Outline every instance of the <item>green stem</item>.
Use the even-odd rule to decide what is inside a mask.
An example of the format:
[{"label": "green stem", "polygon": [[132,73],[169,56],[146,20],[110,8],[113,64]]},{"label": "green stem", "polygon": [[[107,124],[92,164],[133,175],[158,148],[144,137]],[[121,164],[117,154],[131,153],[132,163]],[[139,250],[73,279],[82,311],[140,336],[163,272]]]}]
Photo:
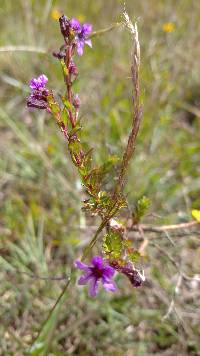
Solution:
[{"label": "green stem", "polygon": [[[116,204],[117,206],[118,201],[116,200],[110,209],[108,213],[105,217],[101,224],[97,230],[94,236],[90,242],[86,247],[83,252],[83,254],[81,259],[82,261],[86,258],[93,247],[96,243],[97,240],[100,233],[112,217],[115,215],[119,208],[118,205],[115,209]],[[114,208],[114,212],[113,210]]]},{"label": "green stem", "polygon": [[90,38],[97,36],[102,35],[113,30],[114,29],[123,25],[121,22],[120,23],[116,23],[107,28],[100,30],[92,32],[92,35],[91,33]]},{"label": "green stem", "polygon": [[69,277],[68,281],[63,289],[60,294],[54,305],[50,311],[47,318],[46,319],[43,323],[42,326],[39,331],[37,335],[30,348],[29,352],[30,352],[33,346],[37,341],[41,335],[43,330],[45,327],[45,326],[51,317],[54,311],[59,304],[63,297],[71,281],[71,278]]}]

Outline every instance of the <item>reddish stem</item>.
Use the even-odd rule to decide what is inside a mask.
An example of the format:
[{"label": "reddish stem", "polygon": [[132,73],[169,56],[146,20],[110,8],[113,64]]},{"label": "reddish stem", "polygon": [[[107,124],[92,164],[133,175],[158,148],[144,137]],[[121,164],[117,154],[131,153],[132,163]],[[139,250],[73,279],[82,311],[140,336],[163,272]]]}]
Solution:
[{"label": "reddish stem", "polygon": [[[66,62],[65,62],[68,72],[68,73],[66,76],[66,80],[67,92],[66,97],[67,95],[67,99],[69,102],[71,107],[73,105],[72,102],[72,96],[73,98],[72,90],[72,86],[71,75],[69,70],[70,64],[72,57],[72,47],[73,46],[69,45],[66,50]],[[69,108],[68,110],[69,118],[73,128],[76,126],[76,119],[73,115],[72,110]]]}]

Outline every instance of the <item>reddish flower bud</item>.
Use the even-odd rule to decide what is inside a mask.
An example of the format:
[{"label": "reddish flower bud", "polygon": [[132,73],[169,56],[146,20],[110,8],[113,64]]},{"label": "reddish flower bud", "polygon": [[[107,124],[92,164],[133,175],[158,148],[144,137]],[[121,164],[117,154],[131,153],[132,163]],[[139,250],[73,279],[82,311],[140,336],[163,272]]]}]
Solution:
[{"label": "reddish flower bud", "polygon": [[78,74],[78,70],[76,65],[72,60],[69,65],[69,73],[72,74],[77,75]]},{"label": "reddish flower bud", "polygon": [[60,24],[60,28],[61,32],[64,37],[65,38],[69,37],[70,33],[70,29],[71,27],[70,22],[65,15],[62,15],[59,19]]},{"label": "reddish flower bud", "polygon": [[124,267],[122,271],[122,273],[126,275],[129,279],[131,283],[135,288],[136,286],[136,288],[141,286],[145,280],[145,278],[144,274],[141,274],[138,270]]},{"label": "reddish flower bud", "polygon": [[78,110],[80,107],[81,102],[78,94],[75,94],[73,100],[73,104],[74,108]]},{"label": "reddish flower bud", "polygon": [[49,92],[46,89],[42,91],[36,90],[31,93],[27,99],[27,106],[31,108],[46,109],[47,109],[48,105],[47,98]]},{"label": "reddish flower bud", "polygon": [[54,57],[60,60],[61,59],[65,59],[66,55],[66,53],[62,51],[57,52],[55,51],[52,53]]},{"label": "reddish flower bud", "polygon": [[134,288],[135,286],[136,288],[141,286],[145,280],[144,272],[141,274],[139,270],[135,269],[133,265],[130,263],[128,263],[123,266],[120,265],[117,261],[113,261],[111,264],[112,267],[119,272],[122,273],[127,276]]}]

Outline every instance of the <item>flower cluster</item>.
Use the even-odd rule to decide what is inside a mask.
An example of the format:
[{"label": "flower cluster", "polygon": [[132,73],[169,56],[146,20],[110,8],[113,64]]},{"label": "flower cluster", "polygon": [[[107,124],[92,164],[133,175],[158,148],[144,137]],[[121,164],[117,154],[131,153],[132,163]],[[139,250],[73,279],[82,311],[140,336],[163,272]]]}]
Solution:
[{"label": "flower cluster", "polygon": [[91,34],[92,30],[92,25],[88,23],[80,24],[80,23],[77,19],[73,18],[70,20],[64,15],[62,15],[59,20],[61,32],[67,45],[72,44],[77,50],[78,56],[82,56],[85,44],[91,47],[92,47],[92,43],[90,38],[89,40],[89,35]]},{"label": "flower cluster", "polygon": [[[72,76],[77,76],[78,72],[76,65],[72,58],[74,54],[74,50],[76,49],[79,56],[83,56],[84,46],[87,45],[92,47],[92,42],[89,36],[92,31],[92,25],[88,23],[81,24],[76,18],[68,19],[64,14],[59,18],[60,28],[61,32],[64,38],[65,44],[61,46],[59,52],[53,52],[54,57],[64,61],[66,67],[66,71],[68,74],[65,80],[66,80],[68,87],[68,91],[70,91],[70,87],[72,84]],[[30,81],[29,85],[31,90],[31,93],[27,99],[27,106],[31,108],[48,109],[48,99],[49,91],[45,87],[49,79],[42,73],[38,78],[34,78]],[[76,116],[78,110],[80,106],[80,100],[78,94],[72,95],[70,93],[71,103],[76,110]],[[71,120],[73,121],[72,115],[70,112]]]},{"label": "flower cluster", "polygon": [[43,74],[38,77],[39,78],[34,78],[30,81],[29,85],[32,91],[28,98],[27,99],[27,106],[31,108],[46,109],[47,109],[48,105],[47,99],[49,92],[45,87],[48,81],[48,78]]}]

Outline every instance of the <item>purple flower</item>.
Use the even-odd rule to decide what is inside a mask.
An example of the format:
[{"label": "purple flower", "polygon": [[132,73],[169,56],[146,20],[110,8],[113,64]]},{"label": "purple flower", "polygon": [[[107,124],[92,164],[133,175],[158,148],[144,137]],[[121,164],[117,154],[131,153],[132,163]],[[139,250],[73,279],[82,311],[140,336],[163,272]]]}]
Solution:
[{"label": "purple flower", "polygon": [[78,33],[79,32],[81,32],[81,25],[79,21],[77,19],[73,18],[70,20],[70,26],[72,30]]},{"label": "purple flower", "polygon": [[45,88],[47,81],[48,83],[48,78],[43,74],[37,78],[33,78],[30,82],[29,84],[32,91],[28,98],[27,99],[27,106],[30,108],[47,109],[48,105],[47,98],[49,94],[49,91]]},{"label": "purple flower", "polygon": [[43,74],[41,75],[37,78],[33,78],[29,83],[30,88],[33,90],[43,90],[48,81],[48,77],[47,79],[46,75]]},{"label": "purple flower", "polygon": [[92,25],[88,23],[86,23],[82,25],[82,34],[85,36],[91,35],[90,34],[92,31]]},{"label": "purple flower", "polygon": [[117,289],[115,284],[112,278],[114,275],[115,271],[107,262],[103,261],[102,257],[98,256],[94,256],[91,262],[92,266],[86,265],[86,264],[76,260],[75,265],[76,267],[84,271],[82,276],[79,278],[78,283],[80,285],[84,285],[88,283],[88,281],[90,285],[89,294],[91,297],[95,297],[97,295],[99,283],[101,282],[105,290],[114,292]]},{"label": "purple flower", "polygon": [[92,47],[92,42],[88,37],[92,31],[92,25],[88,23],[86,23],[82,25],[81,29],[77,34],[77,36],[75,38],[77,48],[77,52],[80,57],[83,53],[84,48],[85,44],[86,44],[91,47]]},{"label": "purple flower", "polygon": [[76,45],[78,55],[81,56],[83,53],[84,48],[85,44],[86,44],[91,47],[92,47],[92,43],[90,39],[88,38],[92,31],[92,25],[88,23],[83,24],[81,25],[79,21],[75,18],[73,18],[70,20],[64,15],[62,15],[59,19],[61,32],[64,37],[65,41],[70,41],[71,44],[71,36],[73,37],[74,35],[74,42]]}]

